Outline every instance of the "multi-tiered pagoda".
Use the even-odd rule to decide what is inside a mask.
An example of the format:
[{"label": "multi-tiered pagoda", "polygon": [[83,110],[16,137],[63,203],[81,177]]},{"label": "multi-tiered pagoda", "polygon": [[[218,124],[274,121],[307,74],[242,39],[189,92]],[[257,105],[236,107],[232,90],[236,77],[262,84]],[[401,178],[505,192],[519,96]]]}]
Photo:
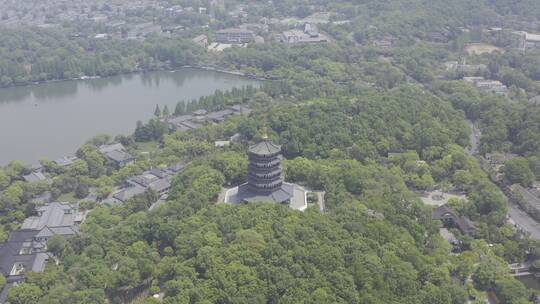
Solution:
[{"label": "multi-tiered pagoda", "polygon": [[249,162],[247,182],[235,188],[227,190],[225,194],[225,203],[240,203],[271,202],[290,205],[291,208],[303,210],[307,206],[305,190],[297,185],[284,182],[283,178],[281,162],[282,158],[281,153],[281,147],[273,143],[265,137],[261,142],[249,147]]}]

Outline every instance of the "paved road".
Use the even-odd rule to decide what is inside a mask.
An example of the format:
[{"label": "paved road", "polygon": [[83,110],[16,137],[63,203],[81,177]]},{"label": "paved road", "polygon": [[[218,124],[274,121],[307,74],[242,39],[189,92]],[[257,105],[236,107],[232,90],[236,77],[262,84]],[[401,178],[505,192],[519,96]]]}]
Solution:
[{"label": "paved road", "polygon": [[508,204],[508,215],[513,222],[515,223],[518,228],[524,231],[529,233],[532,239],[540,240],[540,224],[530,217],[527,213],[522,210],[516,205],[510,202]]},{"label": "paved road", "polygon": [[471,128],[470,141],[471,139],[471,147],[467,149],[467,153],[472,156],[477,154],[480,141],[481,133],[480,129],[471,121],[468,121]]},{"label": "paved road", "polygon": [[325,204],[324,195],[325,197],[325,192],[323,191],[317,191],[319,192],[314,192],[317,194],[319,207],[321,212],[325,212],[326,211]]}]

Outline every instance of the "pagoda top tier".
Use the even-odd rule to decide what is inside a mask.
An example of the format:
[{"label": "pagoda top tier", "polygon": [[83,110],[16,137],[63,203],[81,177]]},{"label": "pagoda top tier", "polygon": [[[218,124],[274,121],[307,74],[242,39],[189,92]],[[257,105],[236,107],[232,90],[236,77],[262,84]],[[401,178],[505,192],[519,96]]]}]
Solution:
[{"label": "pagoda top tier", "polygon": [[270,156],[278,154],[281,152],[281,146],[275,144],[267,140],[264,140],[259,143],[249,147],[249,152],[256,155],[261,156]]}]

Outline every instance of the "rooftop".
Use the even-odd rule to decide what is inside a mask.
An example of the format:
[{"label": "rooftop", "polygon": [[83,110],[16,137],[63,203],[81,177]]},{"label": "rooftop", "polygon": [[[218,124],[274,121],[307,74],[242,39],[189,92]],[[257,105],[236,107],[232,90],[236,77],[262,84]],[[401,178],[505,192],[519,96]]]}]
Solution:
[{"label": "rooftop", "polygon": [[216,32],[216,34],[220,34],[237,33],[254,34],[253,31],[245,29],[239,28],[230,28],[226,29],[223,29]]},{"label": "rooftop", "polygon": [[59,166],[63,167],[72,165],[78,158],[74,156],[65,156],[63,157],[62,157],[53,161],[55,163]]},{"label": "rooftop", "polygon": [[43,173],[39,172],[33,172],[31,173],[23,176],[23,179],[28,182],[31,183],[36,182],[43,181],[47,179]]},{"label": "rooftop", "polygon": [[534,42],[540,42],[540,34],[533,34],[527,33],[525,36],[525,38],[527,41]]},{"label": "rooftop", "polygon": [[114,144],[102,145],[97,149],[101,152],[100,153],[104,154],[115,151],[124,151],[126,150],[124,146],[120,143],[116,143]]},{"label": "rooftop", "polygon": [[113,161],[118,163],[122,162],[126,162],[132,160],[133,158],[134,157],[130,154],[122,150],[116,150],[112,151],[104,153],[104,156],[109,159]]},{"label": "rooftop", "polygon": [[77,220],[81,218],[84,219],[84,214],[82,217],[76,204],[62,203],[54,202],[40,207],[36,208],[38,215],[29,217],[23,222],[21,229],[40,230],[46,227],[72,227],[77,225]]},{"label": "rooftop", "polygon": [[113,197],[118,200],[122,202],[124,202],[138,195],[145,193],[145,188],[138,186],[132,186],[134,187],[129,187],[114,194]]},{"label": "rooftop", "polygon": [[249,152],[254,154],[261,155],[271,155],[276,154],[281,152],[281,147],[267,140],[264,140],[264,141],[249,147]]}]

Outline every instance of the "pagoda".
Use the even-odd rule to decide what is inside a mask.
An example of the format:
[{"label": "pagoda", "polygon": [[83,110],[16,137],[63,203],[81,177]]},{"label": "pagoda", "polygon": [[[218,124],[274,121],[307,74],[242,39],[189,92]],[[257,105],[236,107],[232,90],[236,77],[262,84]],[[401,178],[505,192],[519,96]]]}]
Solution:
[{"label": "pagoda", "polygon": [[271,202],[288,205],[294,209],[304,210],[307,206],[306,197],[306,191],[300,186],[293,184],[284,182],[283,177],[281,147],[269,141],[264,135],[262,141],[248,148],[249,162],[247,178],[247,182],[237,187],[230,189],[225,192],[225,203],[244,203]]}]

